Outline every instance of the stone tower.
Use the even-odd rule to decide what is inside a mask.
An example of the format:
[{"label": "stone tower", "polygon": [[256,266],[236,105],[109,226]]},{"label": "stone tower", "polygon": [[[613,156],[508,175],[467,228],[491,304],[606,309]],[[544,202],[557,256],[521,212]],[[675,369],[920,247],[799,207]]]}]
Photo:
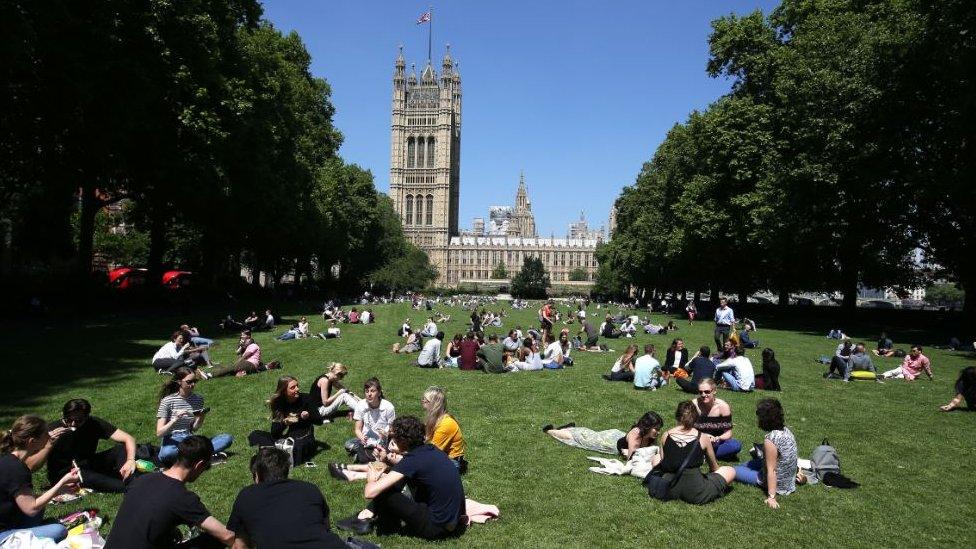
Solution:
[{"label": "stone tower", "polygon": [[442,279],[447,273],[447,249],[451,236],[458,236],[459,182],[461,114],[461,80],[448,48],[442,60],[442,70],[439,76],[429,61],[418,79],[412,66],[409,76],[405,72],[405,62],[401,46],[395,65],[393,80],[391,140],[390,196],[403,225],[406,238],[427,252],[432,264],[437,268]]},{"label": "stone tower", "polygon": [[509,231],[511,235],[526,237],[537,237],[536,229],[530,201],[527,196],[527,192],[524,180],[524,173],[520,173],[520,180],[515,202],[515,206]]}]

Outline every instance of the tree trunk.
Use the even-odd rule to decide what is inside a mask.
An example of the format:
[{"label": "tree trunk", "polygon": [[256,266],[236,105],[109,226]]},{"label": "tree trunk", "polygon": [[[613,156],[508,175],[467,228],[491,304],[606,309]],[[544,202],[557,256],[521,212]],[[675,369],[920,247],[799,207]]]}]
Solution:
[{"label": "tree trunk", "polygon": [[95,221],[98,211],[102,204],[96,195],[94,187],[82,186],[81,191],[81,209],[79,221],[79,240],[77,254],[76,272],[80,280],[87,280],[91,274],[93,265],[93,256]]},{"label": "tree trunk", "polygon": [[701,295],[701,291],[699,289],[695,289],[693,292],[693,299],[697,307],[697,304],[700,300]]},{"label": "tree trunk", "polygon": [[[963,314],[963,326],[976,326],[976,271],[971,276],[966,273],[960,273],[959,285],[965,294],[962,312]],[[965,337],[972,337],[972,332],[965,334]]]},{"label": "tree trunk", "polygon": [[166,222],[164,217],[157,211],[150,212],[150,241],[147,264],[148,274],[148,285],[151,287],[158,285],[161,279],[163,267],[163,257],[166,251],[167,246],[166,235]]},{"label": "tree trunk", "polygon": [[740,290],[738,293],[738,301],[740,305],[744,305],[747,303],[748,297],[748,293],[749,292]]},{"label": "tree trunk", "polygon": [[857,305],[858,287],[858,271],[856,267],[852,265],[845,264],[841,266],[841,291],[843,295],[842,305],[842,309],[849,311],[854,311]]},{"label": "tree trunk", "polygon": [[710,303],[714,304],[718,303],[719,299],[719,289],[713,284],[710,288],[710,295],[709,299]]},{"label": "tree trunk", "polygon": [[790,292],[788,288],[783,287],[779,289],[778,294],[778,307],[785,309],[789,304],[789,300]]}]

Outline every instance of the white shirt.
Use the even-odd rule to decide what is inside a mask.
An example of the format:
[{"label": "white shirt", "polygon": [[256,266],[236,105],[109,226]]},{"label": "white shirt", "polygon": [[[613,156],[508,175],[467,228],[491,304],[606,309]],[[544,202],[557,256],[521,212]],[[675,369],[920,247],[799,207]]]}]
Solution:
[{"label": "white shirt", "polygon": [[755,375],[752,363],[746,356],[737,356],[723,361],[716,366],[716,370],[723,370],[734,369],[735,375],[741,387],[746,390],[751,390],[755,384]]},{"label": "white shirt", "polygon": [[584,320],[586,318],[586,314],[585,310],[581,309],[577,311],[577,316],[580,320]]},{"label": "white shirt", "polygon": [[360,322],[363,324],[368,324],[370,321],[370,313],[367,311],[363,311],[363,312],[360,318]]},{"label": "white shirt", "polygon": [[432,321],[426,324],[424,329],[423,331],[428,334],[433,335],[437,333],[437,325]]},{"label": "white shirt", "polygon": [[336,335],[340,335],[340,328],[338,327],[330,327],[327,329],[327,333]]},{"label": "white shirt", "polygon": [[715,314],[715,323],[719,324],[732,325],[735,321],[734,313],[731,307],[726,306],[724,309],[720,307],[716,309]]},{"label": "white shirt", "polygon": [[379,443],[385,440],[391,423],[396,417],[394,406],[388,401],[382,398],[377,408],[371,408],[364,397],[356,405],[353,412],[353,416],[354,420],[363,422],[362,431],[366,437],[368,442],[375,443]]},{"label": "white shirt", "polygon": [[307,321],[305,322],[299,322],[297,329],[298,334],[304,336],[309,336],[309,325]]},{"label": "white shirt", "polygon": [[177,349],[175,342],[171,341],[163,345],[155,354],[152,359],[152,363],[160,359],[174,359],[174,360],[182,358],[183,353],[188,346],[186,343],[182,349]]},{"label": "white shirt", "polygon": [[562,345],[557,341],[552,342],[545,348],[543,359],[551,361],[556,360],[562,353]]},{"label": "white shirt", "polygon": [[436,338],[430,338],[424,345],[422,350],[419,355],[417,360],[418,364],[427,365],[435,364],[439,359],[441,352],[441,341],[435,337]]},{"label": "white shirt", "polygon": [[669,365],[669,369],[674,369],[678,367],[680,363],[682,356],[687,351],[683,350],[675,350],[673,357],[673,362]]}]

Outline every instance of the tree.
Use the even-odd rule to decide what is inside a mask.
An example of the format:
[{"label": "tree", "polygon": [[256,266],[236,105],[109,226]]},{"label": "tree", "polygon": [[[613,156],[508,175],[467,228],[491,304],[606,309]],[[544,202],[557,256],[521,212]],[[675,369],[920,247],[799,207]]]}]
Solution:
[{"label": "tree", "polygon": [[511,287],[511,292],[513,296],[519,298],[534,299],[545,298],[547,294],[546,290],[550,287],[550,277],[546,272],[540,258],[534,257],[525,257],[521,270],[512,278]]},{"label": "tree", "polygon": [[934,284],[926,289],[925,301],[931,304],[947,307],[964,302],[965,298],[965,292],[960,289],[956,284]]},{"label": "tree", "polygon": [[500,262],[493,270],[491,276],[492,279],[499,280],[507,279],[509,275],[504,263]]},{"label": "tree", "polygon": [[437,270],[429,261],[427,254],[422,250],[412,244],[406,243],[402,255],[396,257],[369,275],[369,279],[376,289],[383,290],[393,293],[404,291],[410,291],[421,290],[429,286],[438,276]]},{"label": "tree", "polygon": [[579,267],[572,269],[568,274],[568,279],[571,281],[587,281],[588,277],[586,271]]}]

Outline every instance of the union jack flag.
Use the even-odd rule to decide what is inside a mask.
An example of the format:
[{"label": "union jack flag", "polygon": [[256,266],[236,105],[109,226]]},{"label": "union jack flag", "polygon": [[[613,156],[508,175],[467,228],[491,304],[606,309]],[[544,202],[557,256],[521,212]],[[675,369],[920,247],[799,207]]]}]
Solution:
[{"label": "union jack flag", "polygon": [[430,22],[431,18],[431,12],[429,11],[424,13],[420,16],[416,22],[417,25],[422,24],[428,22]]}]

